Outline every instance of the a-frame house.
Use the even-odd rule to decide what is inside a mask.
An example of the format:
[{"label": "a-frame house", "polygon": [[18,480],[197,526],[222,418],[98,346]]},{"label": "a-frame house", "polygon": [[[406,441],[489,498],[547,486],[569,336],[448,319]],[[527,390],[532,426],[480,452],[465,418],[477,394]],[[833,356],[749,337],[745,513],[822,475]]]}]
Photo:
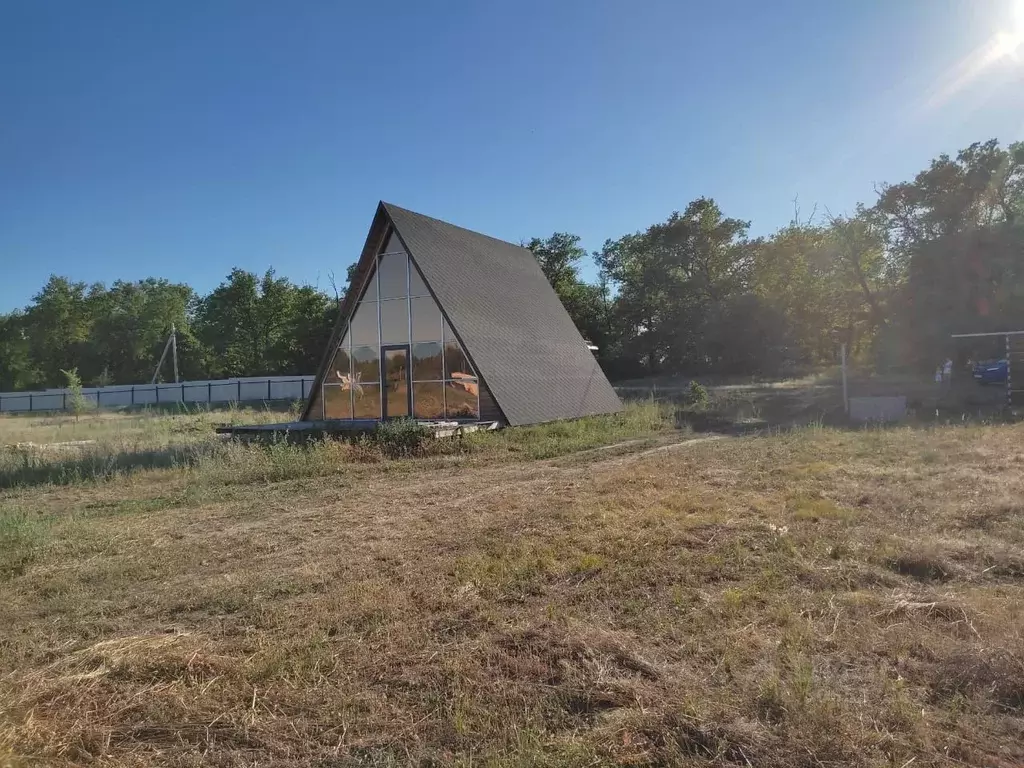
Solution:
[{"label": "a-frame house", "polygon": [[373,420],[411,416],[421,420],[494,421],[513,426],[619,411],[622,405],[530,250],[382,202],[377,209],[350,288],[340,308],[340,319],[321,363],[302,420]]}]

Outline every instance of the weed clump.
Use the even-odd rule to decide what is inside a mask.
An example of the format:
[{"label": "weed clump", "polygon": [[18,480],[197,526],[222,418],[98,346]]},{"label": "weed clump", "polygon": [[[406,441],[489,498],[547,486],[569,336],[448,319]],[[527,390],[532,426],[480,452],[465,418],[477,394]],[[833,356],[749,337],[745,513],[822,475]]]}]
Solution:
[{"label": "weed clump", "polygon": [[403,458],[421,455],[424,451],[425,444],[431,437],[429,430],[424,426],[412,419],[396,419],[379,423],[374,431],[366,436],[366,440],[373,446],[386,458]]}]

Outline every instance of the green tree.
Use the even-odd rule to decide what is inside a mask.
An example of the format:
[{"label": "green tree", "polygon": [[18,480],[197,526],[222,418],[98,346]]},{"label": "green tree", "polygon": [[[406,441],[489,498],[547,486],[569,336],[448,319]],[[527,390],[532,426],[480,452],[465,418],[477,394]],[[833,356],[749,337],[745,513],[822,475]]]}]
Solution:
[{"label": "green tree", "polygon": [[24,314],[15,312],[0,316],[0,391],[16,391],[30,388],[38,382],[39,374],[35,369],[30,350],[30,342],[26,331]]},{"label": "green tree", "polygon": [[544,239],[534,238],[525,245],[532,251],[540,266],[582,335],[599,348],[599,356],[603,353],[608,342],[607,299],[602,287],[586,283],[580,277],[579,272],[581,264],[587,256],[587,252],[580,244],[580,236],[557,232]]},{"label": "green tree", "polygon": [[92,320],[85,283],[73,282],[64,277],[52,276],[40,292],[36,294],[24,314],[24,330],[32,352],[34,366],[39,372],[39,383],[45,386],[59,386],[64,379],[63,369],[78,369],[89,364],[89,345],[92,328]]},{"label": "green tree", "polygon": [[65,403],[66,410],[74,415],[77,422],[82,414],[92,409],[95,404],[84,395],[81,378],[76,368],[61,371],[65,379],[64,385],[66,390]]}]

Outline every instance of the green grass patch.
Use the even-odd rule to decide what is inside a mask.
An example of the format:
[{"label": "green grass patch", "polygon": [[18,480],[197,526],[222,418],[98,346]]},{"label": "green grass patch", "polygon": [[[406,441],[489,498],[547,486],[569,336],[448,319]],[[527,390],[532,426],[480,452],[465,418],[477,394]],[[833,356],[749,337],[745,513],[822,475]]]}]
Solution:
[{"label": "green grass patch", "polygon": [[627,403],[622,411],[616,414],[595,416],[531,426],[510,428],[495,432],[475,433],[466,437],[471,450],[517,455],[530,459],[546,459],[674,429],[675,425],[675,406],[648,401]]},{"label": "green grass patch", "polygon": [[843,508],[830,499],[822,497],[814,497],[802,495],[797,495],[790,500],[789,505],[790,512],[794,520],[814,521],[825,520],[849,522],[854,518],[854,513],[849,509]]},{"label": "green grass patch", "polygon": [[28,512],[15,505],[0,504],[0,582],[22,574],[26,567],[38,559],[48,538],[50,527],[50,521],[42,516]]}]

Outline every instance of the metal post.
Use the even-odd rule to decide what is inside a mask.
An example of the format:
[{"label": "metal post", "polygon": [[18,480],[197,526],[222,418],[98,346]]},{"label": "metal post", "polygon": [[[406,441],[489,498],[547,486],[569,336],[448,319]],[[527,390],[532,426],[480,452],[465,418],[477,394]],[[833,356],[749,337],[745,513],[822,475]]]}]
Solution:
[{"label": "metal post", "polygon": [[239,379],[237,382],[237,391],[236,402],[241,402],[241,382]]},{"label": "metal post", "polygon": [[844,412],[849,413],[848,391],[847,378],[846,353],[846,343],[841,343],[841,361],[842,383],[843,398]]},{"label": "metal post", "polygon": [[62,394],[62,410],[67,410],[67,394],[66,389]]},{"label": "metal post", "polygon": [[267,401],[271,401],[271,379],[268,378],[267,383]]},{"label": "metal post", "polygon": [[208,396],[207,401],[208,403],[212,402],[212,382],[208,380]]},{"label": "metal post", "polygon": [[29,411],[31,412],[33,409],[33,395],[30,391],[29,396]]},{"label": "metal post", "polygon": [[1012,382],[1011,359],[1011,343],[1010,336],[1008,333],[1005,338],[1007,369],[1006,385],[1007,387],[1007,406],[1012,408]]},{"label": "metal post", "polygon": [[174,377],[175,383],[179,382],[178,361],[176,339],[176,327],[172,322],[172,354]]},{"label": "metal post", "polygon": [[174,335],[172,330],[172,334],[168,338],[154,372],[151,382],[151,384],[156,384],[162,365],[171,346]]}]

